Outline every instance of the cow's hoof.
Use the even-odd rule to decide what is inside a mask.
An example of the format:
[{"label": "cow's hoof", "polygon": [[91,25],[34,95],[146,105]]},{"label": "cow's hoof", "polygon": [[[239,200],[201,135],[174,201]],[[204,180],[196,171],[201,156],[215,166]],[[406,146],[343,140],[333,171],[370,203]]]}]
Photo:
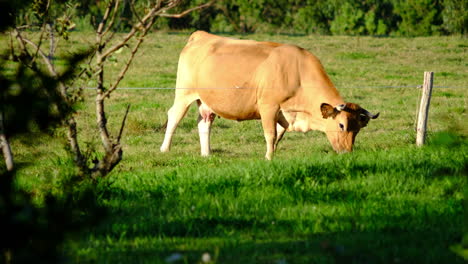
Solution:
[{"label": "cow's hoof", "polygon": [[162,153],[169,152],[169,148],[161,147],[160,150]]}]

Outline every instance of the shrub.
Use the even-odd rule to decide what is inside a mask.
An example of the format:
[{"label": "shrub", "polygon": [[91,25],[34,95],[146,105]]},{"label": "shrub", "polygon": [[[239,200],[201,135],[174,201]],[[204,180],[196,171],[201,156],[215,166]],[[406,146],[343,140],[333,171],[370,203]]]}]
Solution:
[{"label": "shrub", "polygon": [[443,24],[442,26],[446,33],[455,34],[461,34],[466,35],[468,32],[468,1],[464,0],[443,0],[443,9],[442,14]]}]

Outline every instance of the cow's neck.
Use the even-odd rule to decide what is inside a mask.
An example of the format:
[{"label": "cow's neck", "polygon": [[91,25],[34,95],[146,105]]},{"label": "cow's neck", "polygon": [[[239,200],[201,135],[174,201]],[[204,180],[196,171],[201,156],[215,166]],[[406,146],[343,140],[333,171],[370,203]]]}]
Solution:
[{"label": "cow's neck", "polygon": [[316,130],[325,131],[325,124],[321,112],[320,107],[322,103],[327,103],[334,106],[345,103],[337,90],[328,78],[327,78],[321,82],[315,81],[309,84],[305,83],[298,91],[298,96],[296,96],[287,101],[282,107],[284,113],[286,118],[290,124],[290,128],[287,130],[305,132],[311,130]]}]

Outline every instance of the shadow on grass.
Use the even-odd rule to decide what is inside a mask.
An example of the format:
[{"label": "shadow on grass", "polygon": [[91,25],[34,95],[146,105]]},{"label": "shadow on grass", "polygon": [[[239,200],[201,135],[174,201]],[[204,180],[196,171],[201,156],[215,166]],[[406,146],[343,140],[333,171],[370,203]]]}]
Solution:
[{"label": "shadow on grass", "polygon": [[[390,204],[385,210],[378,210],[368,215],[357,215],[350,211],[348,216],[319,216],[313,218],[285,220],[277,220],[273,217],[264,217],[269,213],[261,212],[259,216],[246,214],[236,217],[218,215],[211,211],[204,216],[182,215],[184,210],[177,197],[173,199],[166,200],[160,208],[149,211],[148,199],[141,199],[131,206],[122,206],[113,209],[113,219],[97,229],[90,240],[82,243],[92,246],[91,253],[85,256],[98,262],[117,263],[166,263],[165,259],[174,254],[181,257],[180,262],[176,261],[171,263],[197,263],[205,252],[209,253],[216,263],[456,263],[464,263],[462,259],[453,254],[448,248],[453,244],[460,241],[460,232],[463,220],[461,205],[455,205],[449,210],[432,208],[417,202],[408,201],[403,212],[391,211],[399,206],[397,202],[381,201]],[[128,199],[142,198],[142,193],[126,194]]]},{"label": "shadow on grass", "polygon": [[[401,232],[389,231],[367,232],[344,232],[328,234],[312,235],[300,238],[293,237],[283,238],[257,239],[253,237],[244,238],[236,237],[210,237],[196,238],[192,237],[147,239],[141,237],[137,238],[127,237],[119,242],[118,245],[107,244],[97,248],[94,257],[87,255],[98,262],[115,263],[200,263],[202,255],[208,253],[211,257],[214,263],[334,263],[454,263],[466,263],[447,249],[454,240],[450,235],[442,237],[435,236],[431,230],[416,232]],[[167,260],[176,254],[180,260],[171,262]],[[145,243],[136,246],[134,241],[139,239]]]},{"label": "shadow on grass", "polygon": [[[307,160],[284,162],[258,162],[237,164],[214,169],[208,164],[191,169],[178,170],[168,175],[135,175],[136,179],[147,177],[149,186],[143,188],[139,180],[110,188],[104,197],[113,217],[96,229],[92,235],[83,238],[84,258],[92,261],[114,263],[200,263],[202,254],[208,252],[215,263],[465,263],[462,259],[450,251],[450,246],[460,242],[463,226],[463,200],[459,195],[466,181],[466,158],[459,156],[465,151],[463,146],[458,149],[419,149],[350,156],[326,156],[312,163]],[[176,262],[166,262],[166,257],[177,256]]]}]

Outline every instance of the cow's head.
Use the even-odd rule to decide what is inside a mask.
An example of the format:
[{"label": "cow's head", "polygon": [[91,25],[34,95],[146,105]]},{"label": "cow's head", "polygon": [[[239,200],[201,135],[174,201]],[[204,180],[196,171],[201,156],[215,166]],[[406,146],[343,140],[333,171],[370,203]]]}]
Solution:
[{"label": "cow's head", "polygon": [[349,103],[338,105],[334,107],[324,102],[321,106],[322,115],[325,120],[325,132],[333,148],[337,152],[351,152],[354,144],[355,138],[361,128],[366,126],[370,119],[375,119],[380,115],[378,113],[374,115],[370,113],[356,104]]}]

